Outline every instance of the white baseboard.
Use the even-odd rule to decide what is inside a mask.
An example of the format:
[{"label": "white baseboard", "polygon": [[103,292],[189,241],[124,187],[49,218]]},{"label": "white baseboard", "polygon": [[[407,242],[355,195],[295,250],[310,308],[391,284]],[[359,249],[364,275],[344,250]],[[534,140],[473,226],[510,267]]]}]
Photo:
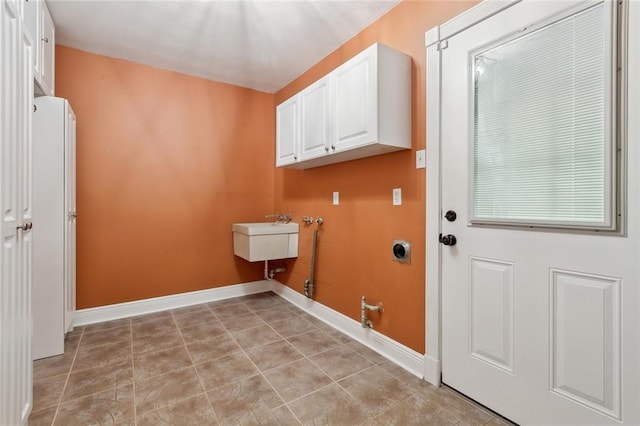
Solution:
[{"label": "white baseboard", "polygon": [[359,322],[311,299],[274,280],[272,290],[286,300],[336,329],[344,333],[405,369],[419,378],[423,378],[425,365],[424,356],[419,353],[372,329],[363,328]]},{"label": "white baseboard", "polygon": [[440,364],[438,360],[427,359],[421,354],[372,329],[364,329],[359,322],[311,299],[274,280],[263,280],[254,282],[233,285],[210,289],[92,308],[76,310],[72,325],[79,326],[152,313],[156,312],[263,292],[272,291],[306,312],[349,336],[420,378],[423,378],[434,385],[439,384],[440,372]]},{"label": "white baseboard", "polygon": [[162,311],[198,304],[221,300],[269,291],[273,288],[271,282],[266,280],[251,282],[203,290],[159,297],[155,298],[78,310],[74,313],[73,326],[79,326]]},{"label": "white baseboard", "polygon": [[424,361],[425,366],[424,375],[424,379],[428,382],[438,388],[441,384],[441,361],[429,356],[425,356]]}]

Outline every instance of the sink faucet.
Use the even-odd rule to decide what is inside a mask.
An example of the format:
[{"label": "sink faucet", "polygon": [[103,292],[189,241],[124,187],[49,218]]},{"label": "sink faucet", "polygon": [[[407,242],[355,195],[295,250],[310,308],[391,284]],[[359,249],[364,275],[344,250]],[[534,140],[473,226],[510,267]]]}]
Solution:
[{"label": "sink faucet", "polygon": [[277,214],[267,215],[266,214],[265,218],[275,218],[275,221],[278,222],[288,223],[292,220],[292,216],[291,215],[276,213]]}]

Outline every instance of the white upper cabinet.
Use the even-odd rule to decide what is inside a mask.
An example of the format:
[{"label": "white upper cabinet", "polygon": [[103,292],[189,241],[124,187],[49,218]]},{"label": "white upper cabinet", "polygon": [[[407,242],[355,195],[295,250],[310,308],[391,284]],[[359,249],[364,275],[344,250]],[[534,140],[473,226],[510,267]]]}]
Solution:
[{"label": "white upper cabinet", "polygon": [[55,58],[55,27],[47,6],[44,0],[24,0],[24,10],[25,22],[33,40],[35,49],[34,52],[34,77],[36,84],[36,91],[42,95],[54,96]]},{"label": "white upper cabinet", "polygon": [[329,153],[331,142],[331,137],[329,119],[331,113],[329,76],[326,76],[305,89],[299,93],[301,134],[300,145],[300,160],[303,161],[327,155]]},{"label": "white upper cabinet", "polygon": [[[281,147],[281,143],[290,143],[278,137],[276,143],[278,153],[288,149],[296,153],[294,161],[285,162],[277,161],[276,165],[303,169],[356,159],[411,148],[411,57],[381,44],[376,43],[279,106],[278,111],[294,99],[300,106],[299,118],[300,136],[295,147]],[[280,117],[276,125],[278,134],[282,133]]]},{"label": "white upper cabinet", "polygon": [[279,167],[297,163],[298,158],[299,140],[300,139],[299,128],[298,96],[296,95],[278,106],[276,112],[276,138],[277,142],[276,147],[276,166]]}]

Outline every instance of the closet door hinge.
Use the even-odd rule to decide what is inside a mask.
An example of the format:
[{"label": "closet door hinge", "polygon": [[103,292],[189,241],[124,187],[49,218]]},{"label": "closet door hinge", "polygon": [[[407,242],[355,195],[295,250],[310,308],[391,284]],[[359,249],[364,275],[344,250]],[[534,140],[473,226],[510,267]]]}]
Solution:
[{"label": "closet door hinge", "polygon": [[447,48],[448,46],[448,40],[443,40],[437,43],[437,50],[441,51]]}]

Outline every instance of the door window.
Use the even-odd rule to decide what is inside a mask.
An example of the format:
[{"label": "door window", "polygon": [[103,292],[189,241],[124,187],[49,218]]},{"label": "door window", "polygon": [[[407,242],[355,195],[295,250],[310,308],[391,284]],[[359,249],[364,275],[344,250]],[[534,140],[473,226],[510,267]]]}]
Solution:
[{"label": "door window", "polygon": [[484,223],[595,229],[615,229],[615,130],[614,73],[612,69],[612,25],[604,4],[600,3],[531,29],[524,29],[517,34],[471,53],[473,108],[473,138],[471,224]]}]

